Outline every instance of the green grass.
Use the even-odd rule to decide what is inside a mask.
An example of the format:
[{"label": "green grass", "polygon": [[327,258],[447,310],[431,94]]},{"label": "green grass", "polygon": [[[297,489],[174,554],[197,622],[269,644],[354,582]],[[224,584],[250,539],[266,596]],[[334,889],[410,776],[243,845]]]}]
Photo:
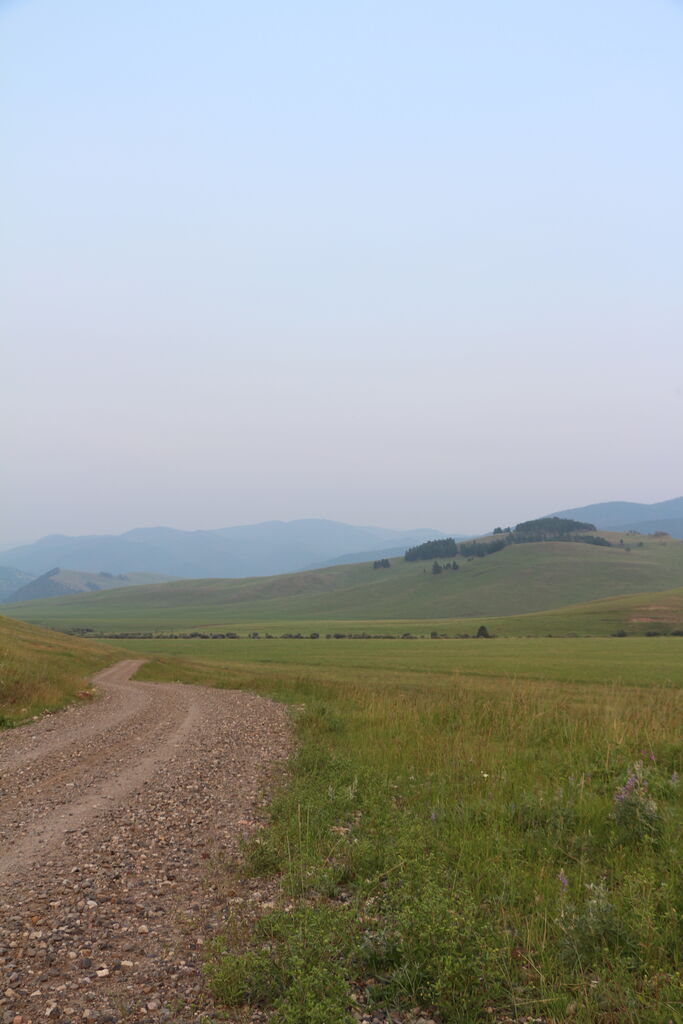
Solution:
[{"label": "green grass", "polygon": [[643,538],[641,547],[606,547],[556,542],[516,545],[482,559],[460,561],[461,569],[432,576],[429,563],[410,563],[394,558],[390,570],[373,570],[370,563],[338,566],[310,572],[243,580],[191,580],[6,606],[7,613],[24,620],[60,628],[75,626],[122,631],[140,629],[169,630],[195,627],[216,629],[251,623],[430,621],[505,616],[538,612],[604,598],[683,587],[683,541]]},{"label": "green grass", "polygon": [[101,643],[80,640],[28,625],[0,616],[0,728],[14,726],[45,710],[55,710],[81,697],[87,698],[87,676],[117,660],[118,652]]},{"label": "green grass", "polygon": [[248,674],[266,681],[274,673],[291,678],[315,678],[318,672],[339,683],[378,684],[410,683],[450,688],[460,676],[494,679],[506,683],[522,679],[544,682],[589,684],[596,683],[628,687],[655,686],[662,687],[683,686],[683,637],[631,638],[508,638],[471,640],[294,640],[111,640],[107,643],[128,650],[132,646],[147,658],[174,658],[222,671]]},{"label": "green grass", "polygon": [[[253,926],[235,910],[231,925],[212,950],[207,969],[216,995],[230,1005],[267,1006],[278,1024],[332,1024],[351,1021],[351,991],[382,1009],[421,1007],[449,1024],[467,1024],[505,1014],[590,1024],[656,1024],[677,1019],[683,998],[680,969],[683,950],[683,791],[675,775],[683,770],[680,726],[683,710],[681,638],[455,641],[149,641],[135,646],[151,660],[140,672],[144,678],[175,679],[260,692],[290,703],[300,741],[289,780],[272,805],[271,824],[248,848],[245,872],[280,877],[283,898]],[[621,801],[614,798],[632,774],[634,779]]]}]

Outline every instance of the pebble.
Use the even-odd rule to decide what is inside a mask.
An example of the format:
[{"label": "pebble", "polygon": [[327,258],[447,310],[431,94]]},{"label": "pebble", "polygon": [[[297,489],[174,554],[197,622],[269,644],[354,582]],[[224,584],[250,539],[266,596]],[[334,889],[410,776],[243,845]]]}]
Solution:
[{"label": "pebble", "polygon": [[[129,684],[113,681],[100,701],[50,717],[49,736],[43,719],[33,724],[31,735],[21,728],[0,734],[0,759],[5,792],[0,795],[0,867],[9,856],[8,881],[0,884],[0,978],[4,977],[8,1013],[0,1024],[77,1024],[197,1023],[200,1018],[215,1019],[203,979],[201,941],[221,927],[231,909],[210,882],[214,850],[223,860],[237,854],[240,841],[263,817],[264,789],[271,766],[289,753],[291,734],[286,709],[254,695],[169,684]],[[134,787],[123,800],[117,796],[117,780],[134,765]],[[113,798],[95,797],[112,779]],[[50,838],[49,827],[56,821],[59,830]],[[149,782],[141,768],[149,760]]]}]

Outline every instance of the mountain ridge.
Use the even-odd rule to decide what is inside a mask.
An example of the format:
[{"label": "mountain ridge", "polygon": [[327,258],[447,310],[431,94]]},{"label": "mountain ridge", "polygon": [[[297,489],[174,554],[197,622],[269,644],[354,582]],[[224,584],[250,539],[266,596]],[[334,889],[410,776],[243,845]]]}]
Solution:
[{"label": "mountain ridge", "polygon": [[370,526],[360,527],[325,519],[300,519],[287,522],[276,520],[255,524],[207,530],[183,531],[168,527],[140,527],[119,535],[90,535],[75,537],[58,534],[49,535],[33,543],[3,552],[3,563],[34,576],[43,574],[56,565],[68,566],[72,571],[121,573],[142,572],[187,578],[240,578],[300,571],[312,564],[318,564],[351,554],[372,552],[378,549],[407,547],[425,540],[443,536],[439,531],[425,528],[403,531]]},{"label": "mountain ridge", "polygon": [[626,532],[631,529],[641,533],[651,533],[662,530],[679,539],[683,539],[683,496],[650,504],[623,501],[603,502],[551,513],[560,517],[587,519],[599,529],[617,532]]},{"label": "mountain ridge", "polygon": [[92,573],[61,569],[57,567],[27,582],[4,598],[4,603],[13,603],[44,599],[125,587],[171,582],[173,577],[158,574],[134,573],[114,575],[106,572]]}]

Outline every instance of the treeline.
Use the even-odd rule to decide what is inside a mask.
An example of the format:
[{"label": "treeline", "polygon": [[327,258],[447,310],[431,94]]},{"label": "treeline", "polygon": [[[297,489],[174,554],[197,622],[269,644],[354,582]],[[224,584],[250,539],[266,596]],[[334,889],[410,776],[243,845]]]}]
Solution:
[{"label": "treeline", "polygon": [[[512,532],[519,535],[543,539],[558,539],[570,535],[596,531],[596,527],[592,524],[571,519],[566,519],[558,517],[545,517],[534,520],[527,521],[517,524]],[[497,531],[504,532],[499,527]]]},{"label": "treeline", "polygon": [[508,528],[497,527],[493,532],[493,539],[457,542],[452,538],[447,538],[429,541],[406,550],[404,557],[406,561],[430,560],[458,555],[465,558],[483,557],[501,550],[510,544],[561,540],[611,547],[611,543],[603,537],[595,534],[595,528],[593,524],[557,517],[546,517],[536,520],[527,521]]},{"label": "treeline", "polygon": [[472,557],[482,557],[496,552],[507,546],[511,541],[502,538],[489,541],[479,541],[457,542],[450,537],[443,540],[429,541],[407,550],[404,557],[406,561],[426,560],[450,557],[457,555],[467,558]]},{"label": "treeline", "polygon": [[416,546],[407,549],[404,556],[406,561],[427,560],[438,558],[444,558],[454,556],[458,554],[458,544],[453,538],[446,538],[442,539],[428,541]]},{"label": "treeline", "polygon": [[468,639],[486,637],[491,637],[486,627],[481,625],[475,633],[460,633],[451,635],[443,632],[431,631],[429,635],[407,632],[390,634],[385,632],[381,634],[364,632],[343,633],[337,632],[322,634],[318,632],[302,633],[303,632],[275,634],[255,632],[240,634],[234,632],[218,633],[211,633],[199,631],[164,633],[157,633],[148,631],[134,632],[101,632],[85,627],[67,627],[59,632],[69,635],[85,636],[91,639],[165,640],[190,639],[214,640],[219,639],[240,639],[269,640],[288,639],[297,640],[338,639],[361,640],[436,639]]}]

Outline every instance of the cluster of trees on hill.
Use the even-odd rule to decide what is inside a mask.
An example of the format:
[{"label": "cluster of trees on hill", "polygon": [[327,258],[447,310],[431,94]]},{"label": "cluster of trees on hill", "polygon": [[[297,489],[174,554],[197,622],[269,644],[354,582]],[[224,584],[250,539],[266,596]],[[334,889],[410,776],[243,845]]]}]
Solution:
[{"label": "cluster of trees on hill", "polygon": [[596,527],[592,524],[571,519],[556,517],[546,517],[523,522],[516,525],[513,532],[519,535],[547,540],[562,538],[570,535],[596,531]]},{"label": "cluster of trees on hill", "polygon": [[511,544],[559,540],[588,543],[600,546],[612,546],[610,542],[603,537],[595,535],[596,528],[593,524],[557,517],[546,517],[535,520],[526,521],[515,526],[505,528],[497,527],[493,532],[494,536],[492,540],[476,540],[458,543],[452,538],[447,538],[429,541],[406,550],[405,561],[429,560],[459,555],[466,558],[483,557],[496,552]]},{"label": "cluster of trees on hill", "polygon": [[389,559],[384,558],[373,561],[373,569],[387,569],[391,567]]},{"label": "cluster of trees on hill", "polygon": [[406,561],[425,560],[450,557],[458,554],[458,544],[453,538],[443,538],[445,539],[432,540],[416,546],[407,549],[404,556]]},{"label": "cluster of trees on hill", "polygon": [[431,573],[436,575],[446,570],[453,570],[457,571],[459,568],[458,564],[455,561],[442,564],[435,559],[432,565]]}]

